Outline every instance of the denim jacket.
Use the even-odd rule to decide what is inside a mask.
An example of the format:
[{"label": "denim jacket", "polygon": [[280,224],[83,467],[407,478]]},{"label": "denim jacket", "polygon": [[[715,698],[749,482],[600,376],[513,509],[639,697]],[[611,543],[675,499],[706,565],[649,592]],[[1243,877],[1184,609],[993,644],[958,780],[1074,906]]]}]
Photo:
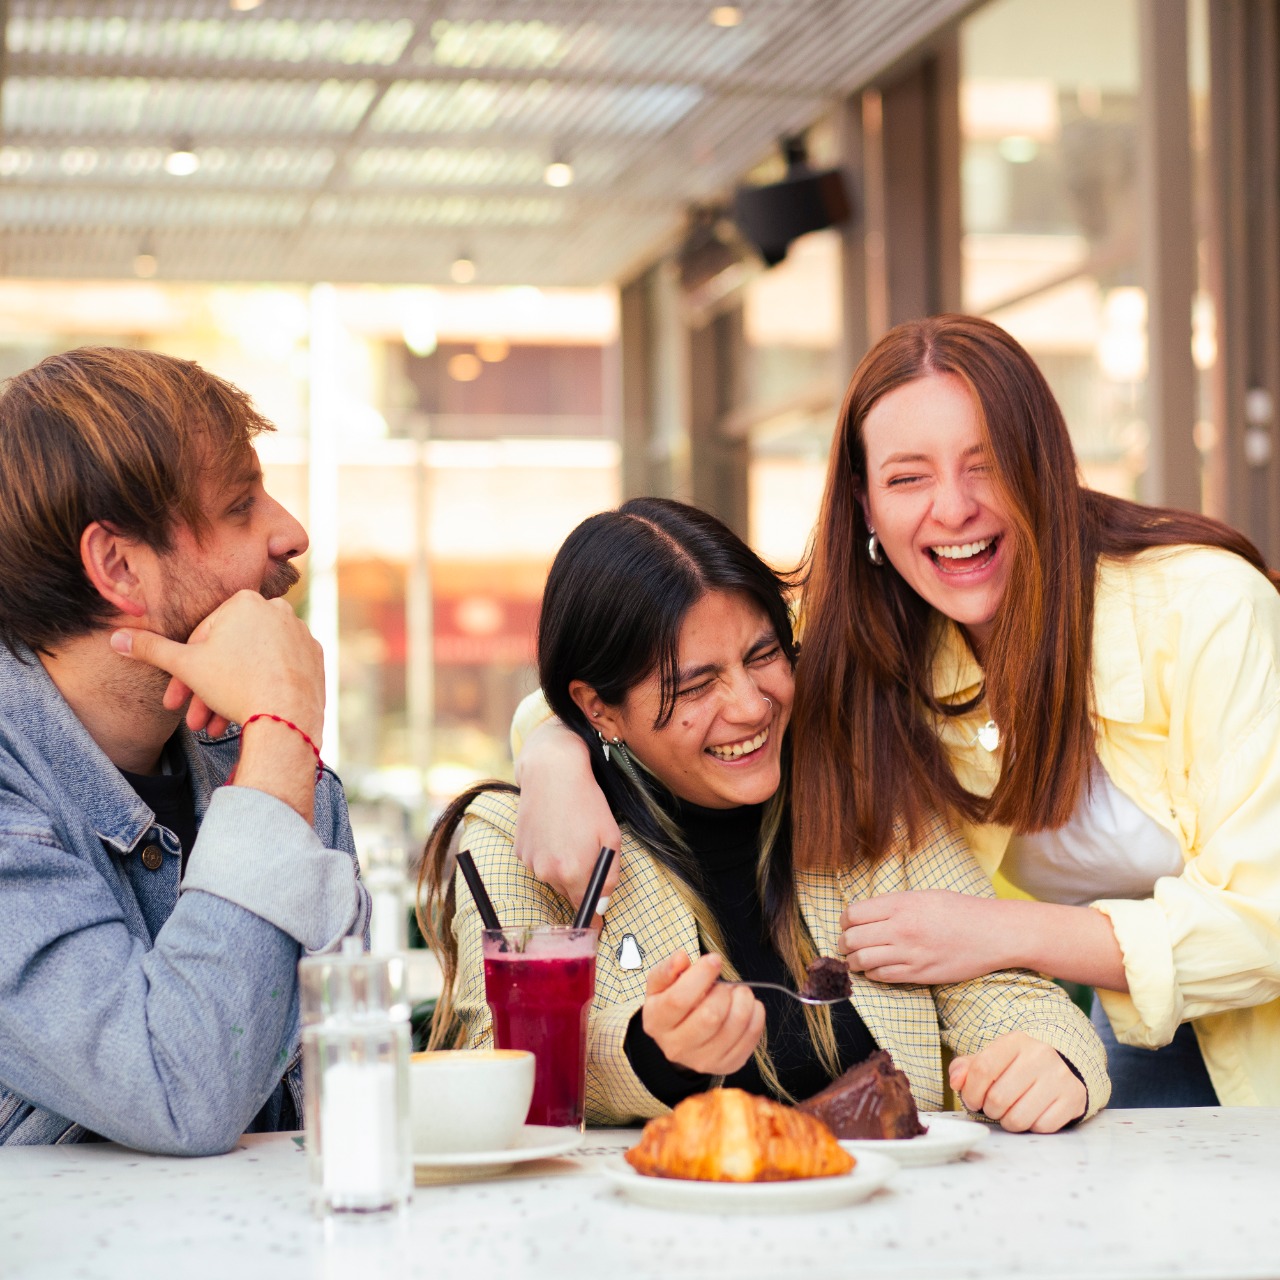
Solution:
[{"label": "denim jacket", "polygon": [[323,951],[367,927],[368,897],[358,880],[351,832],[340,782],[327,769],[316,785],[314,830],[283,802],[251,788],[223,786],[239,754],[238,729],[215,741],[181,731],[200,830],[180,886],[180,842],[154,815],[88,734],[33,653],[16,656],[0,645],[0,1145],[75,1142],[96,1134],[142,1150],[178,1154],[213,1154],[229,1149],[283,1084],[301,1101],[296,1055],[299,1033],[297,963],[304,950]]}]

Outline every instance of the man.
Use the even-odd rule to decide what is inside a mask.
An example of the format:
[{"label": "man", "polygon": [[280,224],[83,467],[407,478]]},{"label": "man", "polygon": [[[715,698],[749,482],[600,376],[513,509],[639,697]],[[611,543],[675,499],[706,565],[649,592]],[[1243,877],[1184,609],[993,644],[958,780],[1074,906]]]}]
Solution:
[{"label": "man", "polygon": [[251,438],[270,427],[241,392],[193,363],[143,351],[96,348],[54,356],[10,381],[0,396],[0,1144],[74,1142],[100,1136],[148,1151],[195,1155],[226,1151],[243,1132],[300,1126],[297,963],[304,950],[325,950],[366,926],[367,898],[357,879],[345,804],[337,778],[317,767],[323,712],[323,668],[318,646],[280,597],[298,578],[290,562],[307,548],[304,529],[265,492]]}]

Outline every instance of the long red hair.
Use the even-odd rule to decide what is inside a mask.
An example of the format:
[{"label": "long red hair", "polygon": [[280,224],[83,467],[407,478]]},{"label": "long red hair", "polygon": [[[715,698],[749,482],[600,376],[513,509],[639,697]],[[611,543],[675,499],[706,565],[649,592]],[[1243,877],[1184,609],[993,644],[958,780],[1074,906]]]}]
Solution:
[{"label": "long red hair", "polygon": [[[931,813],[1034,832],[1066,823],[1088,781],[1094,740],[1090,665],[1096,567],[1100,555],[1126,557],[1152,547],[1199,543],[1232,551],[1266,574],[1262,555],[1243,535],[1203,515],[1128,502],[1083,488],[1064,417],[1037,365],[1011,335],[980,317],[943,315],[899,325],[881,339],[856,369],[840,411],[814,543],[809,553],[801,612],[802,651],[792,720],[795,865],[809,867],[883,856],[903,824],[912,836]],[[1000,727],[1005,763],[990,798],[971,793],[956,779],[936,732],[937,717],[958,709],[937,705],[931,684],[932,663],[942,631],[937,613],[887,564],[874,567],[865,552],[869,532],[862,505],[867,479],[862,425],[873,406],[896,387],[932,374],[955,374],[971,391],[1008,521],[1005,554],[1012,556],[1008,584],[983,653],[986,704]]]}]

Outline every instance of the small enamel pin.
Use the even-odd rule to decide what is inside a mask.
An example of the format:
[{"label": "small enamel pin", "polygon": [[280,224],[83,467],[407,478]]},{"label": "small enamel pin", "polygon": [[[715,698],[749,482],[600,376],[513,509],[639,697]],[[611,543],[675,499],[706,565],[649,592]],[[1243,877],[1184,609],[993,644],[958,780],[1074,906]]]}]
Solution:
[{"label": "small enamel pin", "polygon": [[625,933],[615,953],[620,968],[628,970],[642,969],[644,961],[644,952],[633,933]]}]

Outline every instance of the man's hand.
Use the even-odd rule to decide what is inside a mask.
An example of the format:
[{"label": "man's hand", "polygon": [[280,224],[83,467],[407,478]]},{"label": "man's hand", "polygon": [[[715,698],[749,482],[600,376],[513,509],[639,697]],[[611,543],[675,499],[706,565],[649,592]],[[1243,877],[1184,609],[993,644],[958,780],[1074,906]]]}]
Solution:
[{"label": "man's hand", "polygon": [[299,725],[319,747],[323,726],[324,696],[323,654],[317,642],[283,599],[267,600],[254,591],[242,590],[223,603],[197,627],[185,645],[148,630],[120,629],[111,635],[111,647],[117,652],[166,671],[174,678],[165,694],[165,705],[173,710],[180,706],[184,688],[193,694],[193,709],[187,720],[208,721],[210,717],[241,723],[256,713],[273,713]]},{"label": "man's hand", "polygon": [[848,958],[849,967],[876,981],[937,985],[973,979],[1010,964],[1000,949],[1005,941],[996,918],[1003,905],[994,900],[943,890],[922,890],[881,895],[848,904],[842,915],[838,950]]},{"label": "man's hand", "polygon": [[642,1026],[670,1062],[707,1075],[728,1075],[740,1069],[750,1058],[765,1026],[765,1009],[748,987],[718,984],[722,959],[713,953],[703,956],[694,964],[684,952],[677,952],[657,965],[648,975],[646,997],[642,1012]]},{"label": "man's hand", "polygon": [[[176,711],[190,690],[192,699],[186,718],[190,727],[223,731],[228,720],[243,724],[256,713],[283,717],[308,735],[318,750],[322,734],[324,703],[323,655],[319,645],[283,599],[268,600],[246,589],[233,596],[206,618],[183,644],[146,630],[124,629],[112,633],[110,644],[117,652],[169,672],[173,678],[164,696],[165,706]],[[236,785],[260,790],[287,803],[307,822],[312,820],[316,777],[315,755],[299,733],[273,720],[261,718],[246,730],[235,775]]]},{"label": "man's hand", "polygon": [[[528,737],[517,760],[516,775],[521,788],[514,847],[516,854],[533,875],[577,905],[583,898],[600,849],[606,846],[621,851],[621,832],[592,774],[585,744],[574,732],[555,720],[544,723]],[[604,885],[603,896],[611,894],[618,880],[620,857],[614,859]]]},{"label": "man's hand", "polygon": [[950,1084],[971,1111],[983,1113],[1010,1132],[1053,1133],[1084,1114],[1087,1104],[1087,1090],[1054,1049],[1022,1032],[1012,1032],[993,1041],[976,1055],[953,1059],[949,1069]]}]

